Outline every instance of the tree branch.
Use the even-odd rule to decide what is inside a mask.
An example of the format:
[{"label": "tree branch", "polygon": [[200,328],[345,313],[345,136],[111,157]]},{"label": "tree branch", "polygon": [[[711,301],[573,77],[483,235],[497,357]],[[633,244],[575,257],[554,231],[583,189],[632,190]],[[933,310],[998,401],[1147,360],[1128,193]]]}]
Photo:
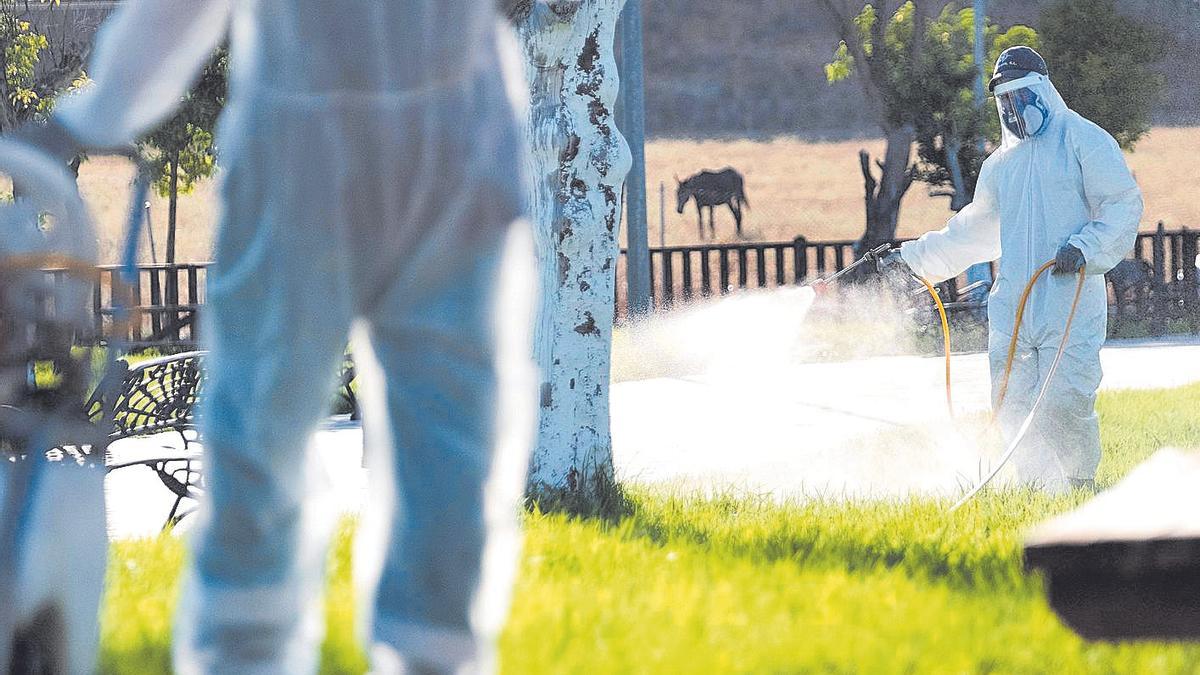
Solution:
[{"label": "tree branch", "polygon": [[859,151],[860,166],[864,180],[864,184],[867,196],[868,204],[874,197],[878,183],[871,173],[869,153],[864,149]]},{"label": "tree branch", "polygon": [[902,195],[906,193],[916,178],[918,173],[918,168],[916,164],[911,164],[906,170],[900,193]]},{"label": "tree branch", "polygon": [[[866,53],[863,42],[854,21],[855,15],[849,7],[842,8],[833,0],[819,0],[827,13],[835,22],[840,39],[845,42],[859,71],[857,78],[866,99],[879,117],[877,122],[883,127],[881,92],[886,84],[885,77],[873,56]],[[889,14],[880,14],[872,28],[873,54],[877,55],[882,46],[882,34],[876,35],[876,31],[881,31]]]}]

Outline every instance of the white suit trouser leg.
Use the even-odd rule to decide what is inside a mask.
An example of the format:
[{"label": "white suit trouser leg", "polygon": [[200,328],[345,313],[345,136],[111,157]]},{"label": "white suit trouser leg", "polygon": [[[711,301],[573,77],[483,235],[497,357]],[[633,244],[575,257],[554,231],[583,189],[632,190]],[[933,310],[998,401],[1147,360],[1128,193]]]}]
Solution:
[{"label": "white suit trouser leg", "polygon": [[[505,244],[502,254],[486,260],[440,291],[412,299],[410,286],[398,282],[382,298],[380,307],[404,307],[404,311],[368,313],[372,363],[362,383],[387,411],[364,410],[371,450],[383,449],[378,439],[392,438],[393,450],[370,455],[374,504],[392,503],[392,509],[367,513],[384,521],[365,525],[357,556],[366,562],[379,552],[378,570],[358,568],[368,587],[378,577],[373,594],[367,587],[365,603],[374,598],[372,635],[376,672],[390,672],[380,651],[393,652],[414,672],[485,672],[493,669],[492,643],[505,618],[519,550],[518,511],[528,469],[528,454],[535,423],[535,389],[528,338],[534,286],[531,244],[527,230],[521,227]],[[374,419],[386,420],[386,428],[375,426]]]},{"label": "white suit trouser leg", "polygon": [[[375,639],[393,647],[403,658],[452,670],[483,655],[507,609],[507,591],[515,567],[517,503],[523,486],[534,403],[527,331],[532,282],[528,237],[504,237],[504,228],[470,243],[476,251],[456,251],[452,260],[401,261],[392,288],[369,307],[356,311],[350,273],[322,267],[325,261],[345,260],[343,255],[291,250],[302,238],[284,235],[266,247],[254,244],[261,232],[240,243],[233,231],[217,244],[235,261],[258,249],[270,251],[250,275],[230,271],[209,296],[211,352],[204,413],[208,498],[197,535],[193,570],[185,583],[176,635],[176,667],[179,672],[314,673],[324,624],[320,604],[325,546],[333,515],[309,498],[307,443],[331,403],[333,383],[352,317],[359,313],[370,324],[371,350],[363,369],[382,371],[390,387],[368,386],[362,397],[369,433],[391,461],[369,466],[372,475],[386,475],[395,487],[395,502],[369,500],[367,514],[383,509],[392,533],[365,543],[364,558],[372,558],[371,546],[386,546],[376,609]],[[518,295],[517,311],[505,311],[500,332],[493,324],[507,266],[529,280]],[[500,395],[501,381],[520,383],[515,395]],[[422,267],[439,265],[453,270],[422,275]],[[486,554],[490,578],[483,584],[480,568]]]},{"label": "white suit trouser leg", "polygon": [[216,246],[220,276],[210,280],[206,317],[209,349],[202,415],[207,497],[196,534],[193,565],[186,579],[176,628],[175,663],[177,672],[312,673],[324,627],[320,604],[325,548],[332,515],[311,501],[309,441],[321,419],[328,413],[337,365],[342,356],[352,310],[343,270],[332,266],[342,256],[303,256],[308,240],[274,234],[275,227],[258,227],[253,219],[247,219],[224,226]]},{"label": "white suit trouser leg", "polygon": [[[1057,370],[1028,433],[1012,458],[1021,482],[1055,492],[1069,489],[1071,480],[1093,480],[1101,455],[1098,418],[1095,412],[1095,399],[1101,376],[1098,345],[1069,342]],[[1014,439],[1037,398],[1058,350],[1060,336],[1036,346],[1019,339],[1004,401],[997,416],[1006,444]],[[1009,341],[1009,336],[992,334],[989,355],[994,402],[1002,380]]]}]

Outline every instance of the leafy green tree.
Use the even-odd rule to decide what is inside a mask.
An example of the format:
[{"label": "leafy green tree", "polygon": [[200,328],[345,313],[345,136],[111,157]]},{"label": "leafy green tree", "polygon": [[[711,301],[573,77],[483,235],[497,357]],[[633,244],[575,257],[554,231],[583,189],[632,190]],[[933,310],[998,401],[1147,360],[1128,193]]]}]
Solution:
[{"label": "leafy green tree", "polygon": [[1039,24],[1047,65],[1055,85],[1071,107],[1112,134],[1123,148],[1132,149],[1139,138],[1149,131],[1153,107],[1160,100],[1166,79],[1151,67],[1164,58],[1169,47],[1168,34],[1137,19],[1118,14],[1113,0],[1059,0],[1042,11]]},{"label": "leafy green tree", "polygon": [[22,0],[0,0],[0,96],[0,133],[10,131],[48,109],[54,96],[78,81],[83,75],[82,65],[90,48],[84,43],[74,39],[73,18],[56,0],[43,0],[33,3]]},{"label": "leafy green tree", "polygon": [[[90,42],[76,38],[80,32],[76,16],[61,6],[58,0],[41,0],[34,2],[23,0],[0,0],[0,133],[6,133],[47,113],[56,95],[82,83],[85,79],[83,64],[90,50]],[[71,167],[78,170],[78,157]]]},{"label": "leafy green tree", "polygon": [[[915,117],[919,164],[917,171],[918,179],[933,187],[933,196],[949,196],[951,210],[958,211],[972,200],[979,170],[989,150],[981,140],[997,143],[1000,133],[998,119],[993,106],[987,101],[980,105],[974,98],[974,84],[979,71],[974,61],[974,11],[970,8],[960,9],[951,3],[927,27],[922,62],[918,65],[917,99],[909,102],[916,107]],[[984,32],[986,63],[990,66],[1004,49],[1018,45],[1040,48],[1038,33],[1026,26],[1016,25],[1003,31],[993,23],[987,21]]]},{"label": "leafy green tree", "polygon": [[168,232],[166,244],[166,263],[173,264],[175,260],[178,196],[192,191],[199,180],[212,176],[216,165],[216,150],[213,140],[213,131],[226,97],[227,50],[223,48],[216,51],[192,88],[184,97],[175,115],[163,123],[140,142],[143,154],[148,157],[155,178],[155,188],[159,195],[168,199]]},{"label": "leafy green tree", "polygon": [[923,34],[926,19],[913,2],[894,3],[880,0],[878,6],[867,4],[857,11],[853,9],[856,0],[821,0],[827,12],[835,21],[840,39],[832,60],[825,68],[827,80],[831,83],[847,80],[854,74],[863,91],[865,103],[870,106],[886,140],[884,159],[874,161],[880,172],[878,179],[874,175],[870,156],[865,149],[859,152],[860,165],[864,181],[866,228],[856,247],[859,253],[894,238],[902,199],[917,175],[916,167],[910,164],[912,146],[916,138],[915,108],[911,100],[914,95],[914,65],[920,62],[924,41],[911,39],[914,34]]},{"label": "leafy green tree", "polygon": [[0,38],[3,42],[3,85],[5,92],[5,106],[11,114],[6,116],[6,121],[12,120],[10,128],[16,124],[18,118],[26,119],[46,104],[50,97],[44,97],[35,75],[40,55],[48,46],[48,39],[36,31],[30,22],[9,13],[0,13]]},{"label": "leafy green tree", "polygon": [[[881,11],[869,3],[851,18],[842,18],[842,39],[825,71],[831,84],[858,75],[868,102],[873,105],[888,144],[884,160],[876,163],[882,173],[878,182],[873,176],[867,151],[859,152],[865,187],[867,208],[866,229],[858,244],[860,252],[894,238],[901,199],[916,178],[940,189],[933,194],[951,197],[951,209],[958,210],[970,202],[984,154],[979,139],[999,137],[995,116],[976,104],[972,92],[977,71],[973,58],[974,34],[972,10],[948,5],[934,18],[923,17],[917,4],[909,0],[889,11],[884,1]],[[1037,34],[1026,26],[1014,26],[1002,32],[993,24],[984,30],[991,62],[1002,50],[1018,43],[1037,47]],[[822,0],[836,16],[846,17],[833,0]],[[911,148],[915,142],[918,152],[917,161],[910,164]]]},{"label": "leafy green tree", "polygon": [[[62,8],[57,0],[41,0],[32,3],[25,0],[0,0],[0,133],[8,133],[48,112],[56,95],[81,83],[86,79],[82,67],[91,46],[72,39],[76,32],[73,15]],[[77,175],[82,157],[74,157],[69,168]],[[20,187],[13,185],[12,197],[19,196]]]}]

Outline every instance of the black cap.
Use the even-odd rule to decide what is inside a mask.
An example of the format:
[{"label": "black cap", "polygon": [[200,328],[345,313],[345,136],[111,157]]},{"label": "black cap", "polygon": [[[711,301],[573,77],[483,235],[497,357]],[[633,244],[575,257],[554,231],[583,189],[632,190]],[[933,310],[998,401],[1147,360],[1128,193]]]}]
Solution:
[{"label": "black cap", "polygon": [[1016,46],[1007,49],[1000,55],[996,63],[993,76],[988,84],[989,91],[993,91],[996,86],[1005,81],[1009,81],[1021,78],[1033,71],[1048,76],[1048,71],[1044,59],[1032,48],[1025,46]]}]

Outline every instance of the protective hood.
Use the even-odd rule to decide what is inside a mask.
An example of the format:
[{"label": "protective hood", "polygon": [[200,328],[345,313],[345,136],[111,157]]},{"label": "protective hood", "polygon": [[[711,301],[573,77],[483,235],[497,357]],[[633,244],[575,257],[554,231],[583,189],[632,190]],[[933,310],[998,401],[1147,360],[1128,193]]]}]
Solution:
[{"label": "protective hood", "polygon": [[998,115],[1001,123],[1002,139],[1001,147],[1012,147],[1045,131],[1056,116],[1068,109],[1065,102],[1048,77],[1038,73],[1032,72],[1023,77],[996,85],[994,91]]}]

